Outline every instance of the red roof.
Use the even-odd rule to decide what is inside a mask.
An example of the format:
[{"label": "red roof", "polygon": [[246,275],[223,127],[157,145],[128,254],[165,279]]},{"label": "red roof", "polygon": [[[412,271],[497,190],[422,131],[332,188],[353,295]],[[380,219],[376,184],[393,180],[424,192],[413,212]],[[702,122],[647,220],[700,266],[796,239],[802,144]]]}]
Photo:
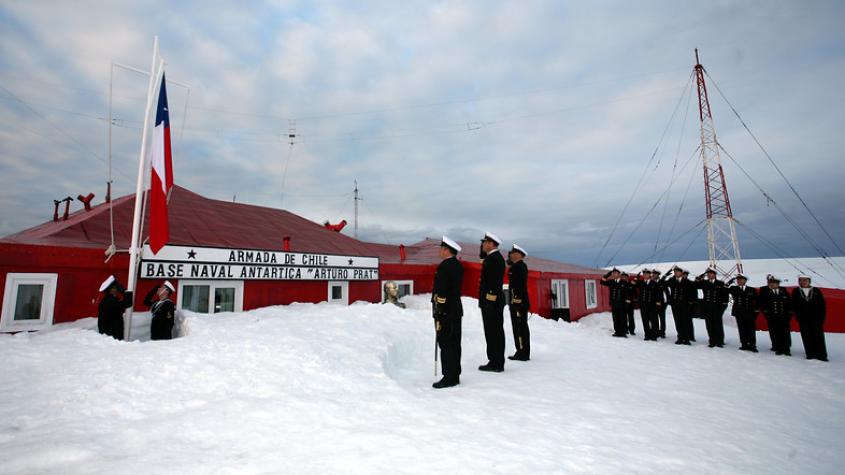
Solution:
[{"label": "red roof", "polygon": [[[283,250],[283,236],[291,236],[291,251],[379,257],[384,263],[400,263],[399,245],[367,243],[328,229],[319,224],[284,210],[211,199],[174,185],[169,204],[170,237],[169,244],[178,245],[269,250]],[[51,221],[0,239],[4,243],[12,243],[107,249],[111,241],[109,203],[100,203],[89,211],[79,210],[70,215],[67,221]],[[132,194],[113,200],[114,241],[118,250],[126,250],[129,246],[135,198]],[[405,247],[406,258],[402,263],[413,265],[430,265],[439,263],[439,240],[427,239]],[[529,269],[544,272],[583,274],[603,274],[600,270],[530,256],[525,259]],[[458,257],[467,262],[477,262],[477,243],[460,243],[464,250]]]}]

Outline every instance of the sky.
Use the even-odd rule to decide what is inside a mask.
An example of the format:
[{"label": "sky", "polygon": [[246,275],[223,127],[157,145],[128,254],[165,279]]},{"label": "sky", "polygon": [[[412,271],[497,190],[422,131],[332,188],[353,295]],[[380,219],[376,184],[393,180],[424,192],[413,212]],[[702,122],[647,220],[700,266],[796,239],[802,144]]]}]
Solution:
[{"label": "sky", "polygon": [[[53,200],[95,192],[94,204],[104,199],[111,156],[114,197],[134,192],[148,78],[126,67],[149,71],[155,34],[168,72],[175,183],[211,198],[284,208],[318,222],[348,220],[345,234],[354,235],[354,182],[359,188],[358,238],[370,241],[404,245],[444,234],[469,242],[490,231],[536,255],[590,266],[707,258],[697,96],[692,74],[697,47],[705,70],[718,140],[731,157],[721,156],[743,258],[839,255],[845,246],[844,135],[845,3],[836,1],[586,2],[531,1],[211,2],[22,2],[6,0],[0,8],[0,237],[52,219]],[[731,109],[730,103],[789,182],[785,181]],[[112,87],[111,148],[108,128],[110,78]],[[803,207],[790,184],[813,213]]]}]

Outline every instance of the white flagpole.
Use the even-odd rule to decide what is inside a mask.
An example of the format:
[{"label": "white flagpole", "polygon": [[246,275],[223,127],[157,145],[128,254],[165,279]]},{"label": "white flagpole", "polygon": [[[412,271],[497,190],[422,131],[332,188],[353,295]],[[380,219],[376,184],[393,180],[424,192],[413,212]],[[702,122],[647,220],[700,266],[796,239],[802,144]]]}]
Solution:
[{"label": "white flagpole", "polygon": [[129,340],[131,335],[132,317],[134,306],[135,293],[137,281],[137,268],[140,251],[139,247],[142,197],[144,177],[146,152],[148,133],[148,128],[155,89],[155,84],[158,78],[158,72],[156,68],[158,64],[158,36],[154,37],[154,48],[144,120],[142,141],[139,159],[133,220],[131,243],[129,251],[130,255],[129,271],[127,289],[133,292],[133,305],[126,310],[125,340]]}]

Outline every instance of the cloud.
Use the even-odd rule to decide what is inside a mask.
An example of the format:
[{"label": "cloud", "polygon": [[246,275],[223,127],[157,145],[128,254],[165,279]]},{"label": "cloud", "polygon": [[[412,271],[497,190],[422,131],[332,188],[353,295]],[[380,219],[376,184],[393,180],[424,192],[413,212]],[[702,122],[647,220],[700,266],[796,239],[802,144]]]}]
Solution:
[{"label": "cloud", "polygon": [[[190,98],[180,87],[170,87],[177,183],[209,197],[286,208],[316,221],[352,219],[352,183],[357,179],[362,196],[359,233],[365,239],[406,244],[447,232],[467,241],[488,229],[531,248],[534,254],[590,265],[616,254],[617,262],[632,262],[649,256],[670,237],[684,236],[663,253],[700,258],[705,248],[690,229],[704,217],[699,166],[693,161],[678,175],[699,141],[695,98],[683,99],[639,191],[603,252],[598,254],[657,146],[691,71],[695,46],[711,75],[834,236],[842,235],[842,117],[845,96],[838,84],[845,69],[840,3],[789,4],[718,2],[680,6],[673,2],[613,2],[601,5],[552,2],[318,2],[279,1],[244,5],[235,2],[160,4],[142,2],[6,3],[0,10],[0,78],[8,89],[36,109],[36,114],[0,93],[0,158],[3,207],[0,216],[0,236],[48,219],[53,196],[105,189],[109,63],[113,61],[148,69],[152,35],[159,33],[170,79],[191,85]],[[713,88],[709,89],[720,140],[738,163],[821,243],[826,240]],[[116,73],[112,145],[116,196],[133,190],[147,79],[121,70]],[[737,218],[792,254],[811,255],[814,251],[764,199],[735,163],[722,157]],[[744,255],[770,256],[773,250],[740,229]],[[672,181],[669,197],[643,219]],[[296,134],[292,149],[287,134]]]}]

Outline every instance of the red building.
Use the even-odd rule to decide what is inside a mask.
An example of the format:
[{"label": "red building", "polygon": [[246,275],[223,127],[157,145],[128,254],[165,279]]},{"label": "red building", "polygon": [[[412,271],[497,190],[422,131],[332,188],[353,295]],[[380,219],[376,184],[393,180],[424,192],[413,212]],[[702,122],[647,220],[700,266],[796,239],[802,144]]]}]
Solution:
[{"label": "red building", "polygon": [[[431,292],[438,255],[439,239],[428,239],[405,247],[362,242],[284,210],[208,199],[181,187],[174,187],[170,202],[170,243],[154,257],[146,247],[140,266],[140,278],[134,304],[139,311],[143,294],[166,278],[177,286],[176,306],[202,313],[245,310],[295,302],[332,302],[346,304],[359,300],[381,302],[384,281],[396,280],[403,294]],[[130,241],[134,194],[68,215],[0,239],[0,286],[3,290],[0,331],[26,331],[97,315],[98,284],[112,273],[125,283],[129,264],[128,248]],[[605,291],[597,282],[603,271],[528,256],[529,288],[533,311],[543,316],[575,320],[589,313],[607,311]],[[475,296],[481,267],[474,253],[477,244],[465,244],[466,251],[458,255],[465,267],[463,295]],[[117,251],[110,258],[105,252],[113,242]]]}]

